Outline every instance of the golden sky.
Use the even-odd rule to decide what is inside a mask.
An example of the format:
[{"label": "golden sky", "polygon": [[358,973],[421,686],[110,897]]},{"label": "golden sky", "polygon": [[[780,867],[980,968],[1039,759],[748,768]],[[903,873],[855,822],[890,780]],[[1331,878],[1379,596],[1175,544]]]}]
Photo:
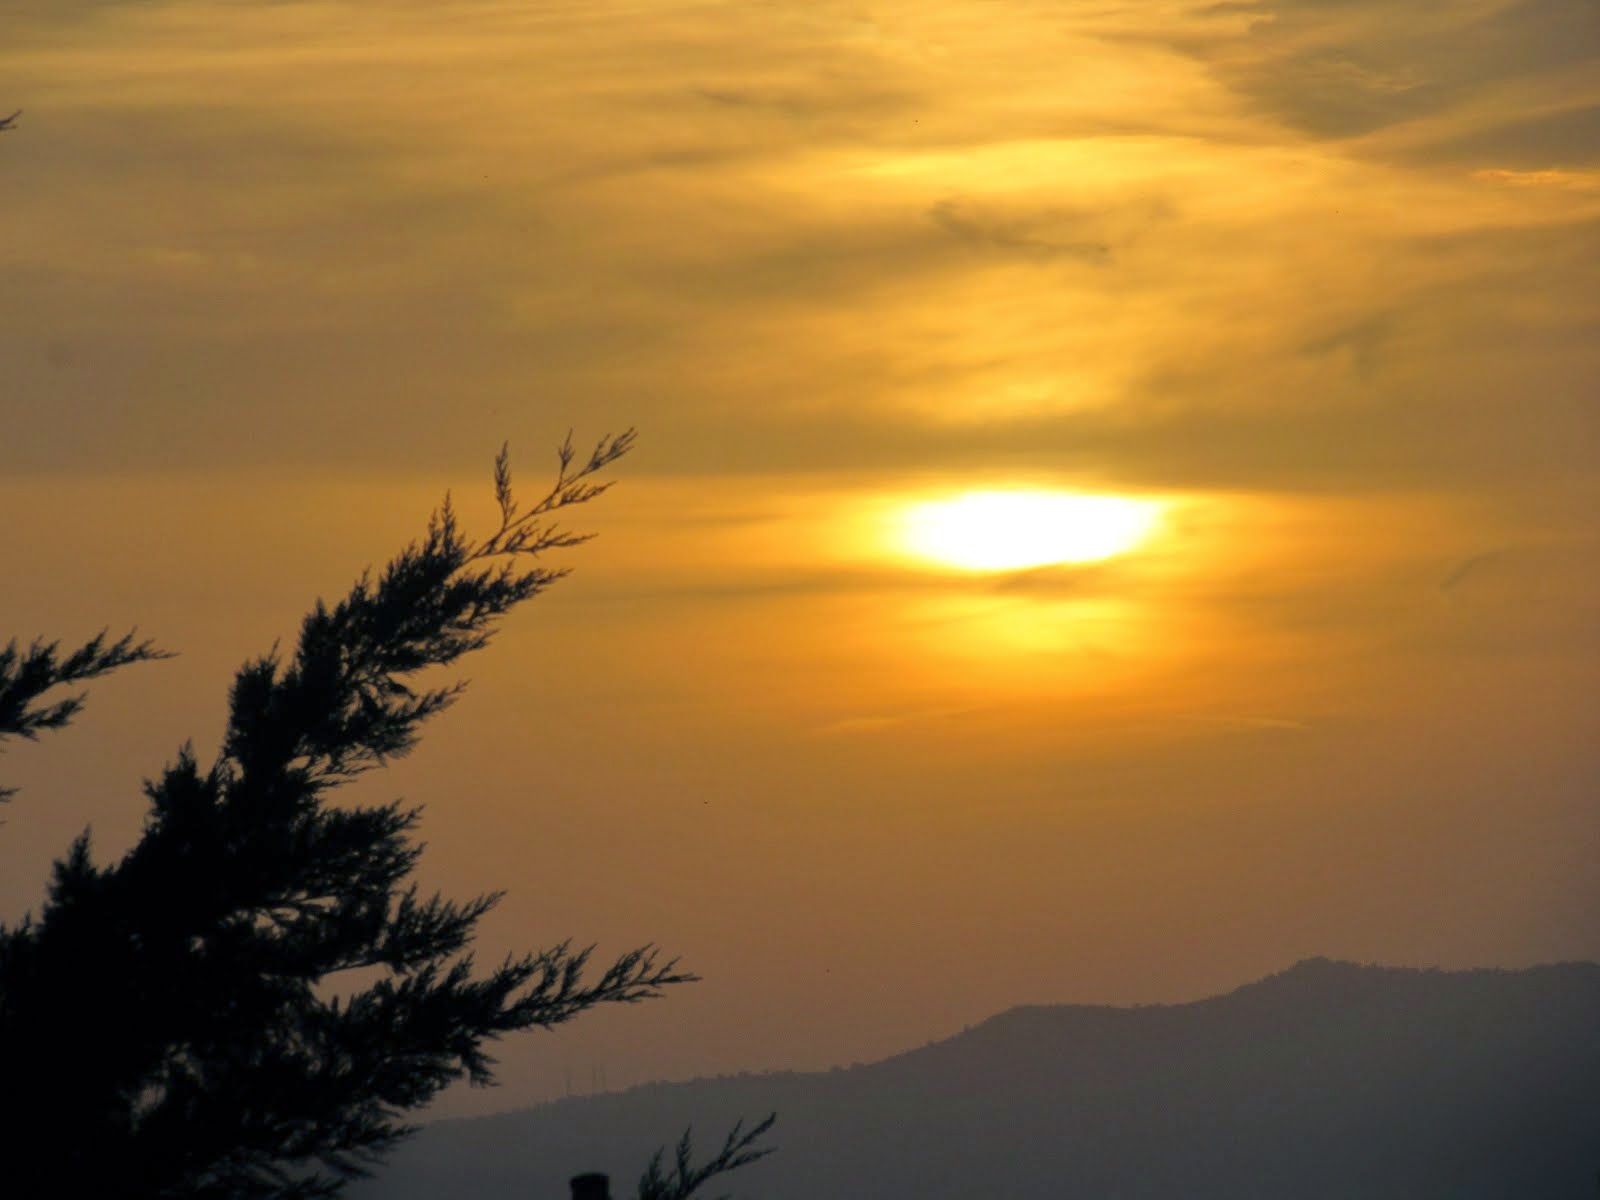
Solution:
[{"label": "golden sky", "polygon": [[664,944],[707,980],[665,1000],[504,1046],[505,1088],[446,1101],[445,1112],[516,1106],[606,1069],[607,1081],[881,1057],[1020,1002],[1185,1000],[1315,955],[1452,967],[1600,957],[1599,752],[1600,13],[1588,1],[740,0],[736,2],[21,0],[0,39],[0,112],[25,111],[0,146],[0,502],[6,506],[0,632],[73,639],[134,624],[183,656],[103,682],[73,730],[8,752],[0,768],[22,791],[0,827],[0,913],[36,904],[49,857],[88,822],[104,855],[127,847],[142,817],[138,784],[189,739],[214,747],[230,671],[416,533],[446,487],[486,523],[491,458],[505,439],[530,490],[569,425],[583,438],[636,424],[642,443],[582,523],[603,536],[571,555],[578,574],[522,613],[469,669],[475,685],[412,757],[369,788],[427,803],[428,879],[455,891],[508,889],[483,938],[487,953],[558,940]]}]

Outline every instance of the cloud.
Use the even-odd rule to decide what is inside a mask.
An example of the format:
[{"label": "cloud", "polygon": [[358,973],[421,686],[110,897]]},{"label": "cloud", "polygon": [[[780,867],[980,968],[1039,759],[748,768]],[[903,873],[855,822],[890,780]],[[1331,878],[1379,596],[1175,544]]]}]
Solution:
[{"label": "cloud", "polygon": [[965,244],[1012,254],[1035,261],[1046,262],[1064,258],[1095,264],[1105,264],[1111,260],[1111,248],[1102,241],[1090,239],[1063,239],[1056,231],[1083,224],[1082,220],[1069,215],[1046,212],[1032,219],[1000,216],[985,212],[957,198],[939,200],[928,212],[928,216],[938,227]]},{"label": "cloud", "polygon": [[1474,177],[1490,183],[1513,187],[1531,187],[1589,191],[1600,190],[1600,170],[1574,171],[1555,169],[1525,171],[1499,168],[1491,168],[1474,172]]},{"label": "cloud", "polygon": [[1318,137],[1355,138],[1414,122],[1425,129],[1425,138],[1404,142],[1409,157],[1560,165],[1594,160],[1594,105],[1599,101],[1600,13],[1584,0],[1474,0],[1468,3],[1426,3],[1399,8],[1369,0],[1266,0],[1252,5],[1229,5],[1212,16],[1253,15],[1244,39],[1192,41],[1197,53],[1210,57],[1220,77],[1270,113]]},{"label": "cloud", "polygon": [[875,735],[922,724],[956,721],[982,711],[981,708],[966,707],[962,708],[934,708],[879,714],[866,714],[843,718],[816,727],[810,731],[810,736],[820,738]]},{"label": "cloud", "polygon": [[1269,733],[1278,732],[1301,733],[1309,732],[1313,726],[1308,722],[1284,717],[1224,714],[1220,715],[1198,715],[1185,718],[1194,723],[1227,732],[1246,733]]},{"label": "cloud", "polygon": [[[1556,95],[1591,53],[1569,33],[1570,6],[1280,3],[1156,17],[1136,7],[935,6],[862,15],[844,5],[725,5],[712,20],[664,6],[619,29],[589,12],[545,4],[473,3],[379,18],[359,5],[228,7],[192,2],[78,9],[71,39],[42,8],[3,54],[31,127],[5,144],[0,305],[9,469],[186,468],[217,460],[383,471],[473,467],[504,436],[525,444],[567,424],[645,426],[641,469],[666,474],[1053,472],[1134,487],[1314,489],[1519,489],[1581,474],[1593,422],[1578,397],[1596,367],[1587,262],[1600,213],[1587,169],[1463,150],[1470,138],[1545,120],[1555,144],[1582,143],[1581,106]],[[1327,127],[1368,133],[1329,144]]]}]

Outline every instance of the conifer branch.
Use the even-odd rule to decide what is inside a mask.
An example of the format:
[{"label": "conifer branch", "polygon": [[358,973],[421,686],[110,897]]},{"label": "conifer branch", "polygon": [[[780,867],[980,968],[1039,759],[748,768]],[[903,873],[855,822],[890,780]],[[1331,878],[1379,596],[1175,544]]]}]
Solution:
[{"label": "conifer branch", "polygon": [[773,1113],[749,1131],[743,1131],[743,1121],[736,1122],[717,1155],[700,1166],[694,1166],[692,1150],[692,1127],[686,1130],[675,1147],[674,1164],[670,1174],[663,1172],[664,1147],[655,1151],[638,1185],[637,1200],[685,1200],[711,1179],[759,1160],[774,1152],[775,1147],[751,1148],[775,1125],[777,1114]]},{"label": "conifer branch", "polygon": [[[174,657],[171,653],[158,649],[151,640],[136,641],[136,629],[113,641],[108,641],[108,630],[102,630],[89,641],[64,656],[60,654],[60,643],[35,640],[23,651],[14,638],[0,649],[0,741],[13,736],[35,741],[42,731],[64,728],[85,706],[87,695],[82,693],[50,703],[39,703],[41,696],[57,687],[93,679],[130,664]],[[0,787],[0,802],[10,798],[17,789]]]},{"label": "conifer branch", "polygon": [[[395,804],[331,806],[329,792],[411,750],[426,722],[456,702],[463,685],[422,686],[415,677],[485,646],[503,616],[565,574],[539,557],[586,539],[558,529],[553,516],[606,490],[596,476],[631,448],[633,431],[602,439],[585,460],[564,440],[553,485],[528,509],[518,507],[505,448],[493,473],[500,528],[481,544],[466,540],[447,496],[423,534],[377,573],[365,572],[338,603],[314,605],[288,655],[274,651],[245,663],[234,677],[220,756],[204,770],[187,747],[144,789],[150,808],[142,837],[118,863],[96,865],[85,834],[56,865],[41,915],[0,930],[0,1055],[8,1080],[0,1101],[0,1154],[27,1194],[121,1194],[136,1179],[142,1196],[332,1197],[413,1130],[405,1119],[453,1081],[493,1082],[489,1044],[508,1032],[559,1025],[597,1004],[638,1002],[695,978],[646,944],[592,974],[592,950],[563,942],[478,973],[470,952],[476,926],[500,898],[496,892],[461,901],[422,895],[410,880],[423,849],[414,836],[420,810]],[[103,634],[65,657],[54,644],[0,651],[0,733],[28,737],[71,720],[83,698],[39,704],[43,691],[165,653],[129,635],[113,643]],[[63,1121],[89,1151],[64,1161],[37,1154]],[[360,969],[378,974],[342,991],[328,985]],[[60,1072],[60,1047],[70,1045],[80,1070]]]}]

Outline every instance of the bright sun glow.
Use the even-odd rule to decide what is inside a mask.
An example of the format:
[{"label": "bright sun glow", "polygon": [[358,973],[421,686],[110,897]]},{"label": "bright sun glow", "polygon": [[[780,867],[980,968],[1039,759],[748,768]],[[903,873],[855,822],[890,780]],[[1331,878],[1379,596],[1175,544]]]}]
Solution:
[{"label": "bright sun glow", "polygon": [[1157,502],[1122,497],[1047,491],[978,491],[948,499],[917,504],[903,513],[900,542],[913,555],[944,564],[974,571],[1014,570],[1060,563],[1084,563],[1108,558],[1134,548],[1152,532],[1160,515]]}]

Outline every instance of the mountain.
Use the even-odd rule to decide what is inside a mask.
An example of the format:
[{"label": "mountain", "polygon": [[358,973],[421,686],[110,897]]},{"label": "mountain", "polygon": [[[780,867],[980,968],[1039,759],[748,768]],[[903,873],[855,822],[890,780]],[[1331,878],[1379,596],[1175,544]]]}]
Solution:
[{"label": "mountain", "polygon": [[1595,1197],[1600,1158],[1600,964],[1562,964],[1522,970],[1439,971],[1372,967],[1315,959],[1222,996],[1184,1004],[1133,1007],[1035,1006],[1010,1010],[952,1038],[877,1063],[824,1073],[744,1075],[641,1087],[622,1093],[561,1101],[513,1113],[430,1125],[373,1180],[351,1191],[354,1200],[566,1200],[566,1177],[582,1170],[608,1170],[617,1197],[628,1195],[648,1153],[693,1122],[701,1149],[714,1149],[733,1120],[779,1112],[774,1156],[719,1181],[707,1199],[728,1192],[755,1200],[948,1200],[1082,1198],[1089,1200],[1552,1200]]}]

